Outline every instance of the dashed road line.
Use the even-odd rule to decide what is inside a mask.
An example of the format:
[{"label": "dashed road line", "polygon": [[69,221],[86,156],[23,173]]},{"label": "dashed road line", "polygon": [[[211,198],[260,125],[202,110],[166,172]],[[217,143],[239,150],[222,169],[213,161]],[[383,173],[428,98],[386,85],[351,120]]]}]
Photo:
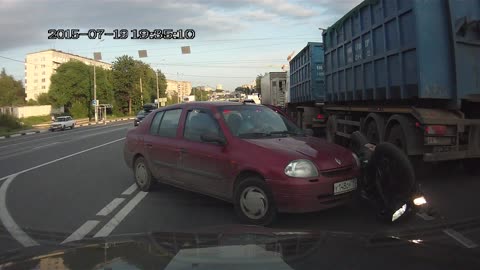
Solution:
[{"label": "dashed road line", "polygon": [[135,207],[148,193],[148,192],[139,191],[134,198],[129,201],[107,224],[94,235],[94,237],[105,237],[109,235],[121,222]]},{"label": "dashed road line", "polygon": [[124,191],[121,195],[131,195],[135,190],[136,192],[137,186],[135,183],[131,185],[128,189]]},{"label": "dashed road line", "polygon": [[106,216],[111,213],[111,212],[115,210],[115,208],[119,206],[125,199],[123,198],[116,198],[113,200],[106,206],[97,213],[97,216]]},{"label": "dashed road line", "polygon": [[460,233],[452,229],[446,229],[442,231],[449,236],[457,241],[464,246],[468,248],[475,248],[479,246],[474,242],[466,237]]},{"label": "dashed road line", "polygon": [[74,232],[61,243],[62,244],[68,243],[68,242],[80,240],[82,239],[97,226],[100,221],[94,220],[89,220],[86,222],[81,226]]}]

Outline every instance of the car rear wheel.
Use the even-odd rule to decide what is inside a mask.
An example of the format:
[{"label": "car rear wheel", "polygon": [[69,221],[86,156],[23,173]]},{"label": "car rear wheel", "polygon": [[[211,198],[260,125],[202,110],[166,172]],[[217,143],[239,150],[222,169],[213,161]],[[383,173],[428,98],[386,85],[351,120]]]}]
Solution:
[{"label": "car rear wheel", "polygon": [[71,129],[74,129],[75,128],[75,124],[72,124]]},{"label": "car rear wheel", "polygon": [[140,157],[135,160],[134,169],[134,175],[135,181],[140,190],[145,191],[150,191],[153,185],[153,178],[149,168],[148,167],[144,158]]},{"label": "car rear wheel", "polygon": [[263,179],[253,176],[255,177],[248,177],[241,181],[235,189],[234,196],[235,211],[242,221],[248,223],[256,225],[269,225],[274,221],[277,211],[273,197],[273,196],[269,188]]}]

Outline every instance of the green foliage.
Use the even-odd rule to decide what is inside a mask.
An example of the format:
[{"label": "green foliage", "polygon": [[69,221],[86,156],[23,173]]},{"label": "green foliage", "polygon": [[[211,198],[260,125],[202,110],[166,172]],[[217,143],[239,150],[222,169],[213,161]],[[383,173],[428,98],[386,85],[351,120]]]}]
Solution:
[{"label": "green foliage", "polygon": [[255,89],[257,93],[261,94],[261,80],[263,77],[263,75],[258,75],[256,78],[256,82]]},{"label": "green foliage", "polygon": [[250,88],[246,87],[238,87],[234,90],[237,92],[240,92],[246,94],[246,95],[250,95],[253,91]]},{"label": "green foliage", "polygon": [[88,109],[88,103],[87,105],[78,101],[77,101],[73,103],[69,111],[71,115],[75,118],[82,118],[87,117],[89,112]]},{"label": "green foliage", "polygon": [[51,116],[49,115],[45,115],[47,116],[34,116],[23,118],[22,118],[19,120],[25,124],[23,125],[30,125],[28,126],[51,122]]},{"label": "green foliage", "polygon": [[22,82],[14,79],[11,75],[7,75],[7,74],[4,68],[0,73],[0,106],[14,106],[23,105],[25,102],[25,91],[23,87]]},{"label": "green foliage", "polygon": [[39,105],[51,105],[51,103],[52,103],[48,94],[49,93],[42,93],[37,96],[37,100]]},{"label": "green foliage", "polygon": [[19,119],[18,119],[12,115],[8,114],[1,114],[0,112],[0,127],[13,130],[14,129],[18,129],[22,127],[21,123],[20,123]]},{"label": "green foliage", "polygon": [[[143,97],[143,104],[148,103],[152,103],[157,96],[156,91],[156,75],[154,70],[147,64],[141,61],[135,60],[129,56],[125,55],[117,58],[113,63],[112,69],[113,87],[115,94],[115,103],[118,108],[113,107],[116,114],[130,114],[134,113],[142,108],[142,95]],[[166,79],[159,69],[158,72],[158,76],[160,97],[165,97],[166,83]],[[140,78],[142,82],[142,87],[140,87]]]},{"label": "green foliage", "polygon": [[209,95],[208,91],[203,90],[199,87],[193,87],[191,92],[190,95],[195,95],[195,100],[198,101],[207,101],[208,99],[208,95]]},{"label": "green foliage", "polygon": [[[49,90],[49,101],[55,106],[65,106],[66,110],[73,110],[83,118],[92,114],[90,103],[94,98],[94,66],[90,66],[75,60],[73,60],[61,65],[56,72],[51,78],[52,83]],[[113,80],[112,71],[104,69],[100,67],[95,67],[96,82],[97,88],[97,98],[101,104],[114,104],[115,94],[113,90]],[[72,106],[76,103],[75,110]]]},{"label": "green foliage", "polygon": [[166,106],[175,104],[179,103],[179,98],[178,93],[175,92],[171,97],[167,98]]},{"label": "green foliage", "polygon": [[34,106],[39,105],[39,102],[37,100],[29,99],[26,104],[28,106]]}]

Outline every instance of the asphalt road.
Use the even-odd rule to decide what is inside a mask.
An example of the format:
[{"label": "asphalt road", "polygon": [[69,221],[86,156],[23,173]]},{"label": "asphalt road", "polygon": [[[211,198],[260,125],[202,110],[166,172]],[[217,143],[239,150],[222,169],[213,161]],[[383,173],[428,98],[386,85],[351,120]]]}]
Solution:
[{"label": "asphalt road", "polygon": [[[61,132],[38,134],[0,140],[0,219],[3,225],[0,229],[0,251],[45,244],[59,244],[90,237],[99,237],[120,234],[160,231],[165,232],[212,230],[219,226],[229,226],[239,223],[230,204],[211,198],[164,185],[158,184],[151,193],[140,192],[133,183],[132,173],[124,163],[122,153],[125,134],[128,129],[134,128],[132,122],[116,122],[106,126],[80,128]],[[436,211],[434,216],[417,216],[398,224],[390,225],[379,222],[370,206],[355,201],[345,206],[317,213],[303,214],[281,214],[272,227],[289,231],[308,230],[324,230],[344,232],[357,232],[363,234],[383,234],[408,237],[415,239],[433,239],[444,244],[457,246],[461,248],[480,248],[480,199],[477,194],[480,189],[480,177],[469,176],[455,163],[443,163],[425,167],[428,173],[419,179],[427,198]]]}]

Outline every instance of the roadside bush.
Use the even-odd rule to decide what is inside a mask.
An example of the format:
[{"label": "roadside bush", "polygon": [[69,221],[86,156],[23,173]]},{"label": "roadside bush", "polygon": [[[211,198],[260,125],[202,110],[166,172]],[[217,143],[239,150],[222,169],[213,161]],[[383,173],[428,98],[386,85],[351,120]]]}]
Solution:
[{"label": "roadside bush", "polygon": [[70,114],[75,118],[81,118],[88,117],[88,109],[85,105],[80,102],[75,102],[70,109]]},{"label": "roadside bush", "polygon": [[26,104],[28,106],[34,106],[39,105],[38,101],[31,99],[29,99]]},{"label": "roadside bush", "polygon": [[8,114],[0,114],[0,127],[2,127],[6,129],[7,130],[13,130],[22,128],[22,125],[18,119],[12,115]]},{"label": "roadside bush", "polygon": [[25,124],[23,125],[35,125],[40,124],[47,123],[51,122],[51,116],[49,115],[45,115],[47,116],[34,116],[23,118],[22,118],[19,120]]}]

